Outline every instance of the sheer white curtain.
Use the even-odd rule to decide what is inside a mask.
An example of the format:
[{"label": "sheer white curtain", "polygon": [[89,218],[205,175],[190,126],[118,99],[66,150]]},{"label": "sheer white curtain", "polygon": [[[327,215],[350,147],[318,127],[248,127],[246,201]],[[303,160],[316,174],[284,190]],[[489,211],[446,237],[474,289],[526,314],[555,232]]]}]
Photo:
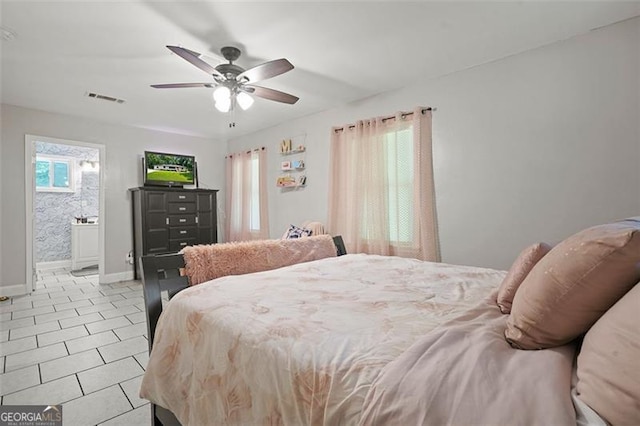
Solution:
[{"label": "sheer white curtain", "polygon": [[401,256],[433,261],[440,261],[439,255],[434,196],[431,127],[431,111],[417,107],[412,113],[397,112],[394,118],[377,118],[359,121],[355,124],[332,129],[331,146],[331,160],[328,228],[333,235],[342,235],[349,252]]},{"label": "sheer white curtain", "polygon": [[266,148],[254,150],[231,155],[226,158],[226,202],[225,206],[226,220],[226,233],[228,241],[243,241],[269,238],[266,171],[267,157]]}]

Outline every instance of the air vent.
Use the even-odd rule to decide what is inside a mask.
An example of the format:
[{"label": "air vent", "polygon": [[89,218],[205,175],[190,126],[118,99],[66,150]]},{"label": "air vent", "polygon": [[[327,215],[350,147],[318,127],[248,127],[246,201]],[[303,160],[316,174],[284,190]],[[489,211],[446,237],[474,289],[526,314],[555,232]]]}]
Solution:
[{"label": "air vent", "polygon": [[87,92],[86,95],[87,97],[103,100],[113,102],[121,104],[125,102],[125,100],[105,95],[103,95],[91,92]]}]

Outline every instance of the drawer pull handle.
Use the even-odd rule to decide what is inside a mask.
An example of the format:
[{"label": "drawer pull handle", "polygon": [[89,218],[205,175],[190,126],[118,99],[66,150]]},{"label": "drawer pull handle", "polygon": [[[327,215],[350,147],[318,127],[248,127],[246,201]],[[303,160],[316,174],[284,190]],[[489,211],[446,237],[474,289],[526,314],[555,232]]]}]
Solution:
[{"label": "drawer pull handle", "polygon": [[179,211],[186,211],[186,207],[181,207],[180,206]]},{"label": "drawer pull handle", "polygon": [[183,230],[179,232],[181,233],[179,234],[185,234],[188,232],[184,230]]},{"label": "drawer pull handle", "polygon": [[185,246],[188,244],[186,242],[182,242],[181,241],[180,246]]},{"label": "drawer pull handle", "polygon": [[169,225],[169,219],[167,216],[166,221],[166,225]]},{"label": "drawer pull handle", "polygon": [[179,195],[178,198],[181,199],[186,199],[186,196],[183,195]]},{"label": "drawer pull handle", "polygon": [[186,221],[186,219],[182,218],[184,219],[179,219],[180,224],[181,223],[185,223]]}]

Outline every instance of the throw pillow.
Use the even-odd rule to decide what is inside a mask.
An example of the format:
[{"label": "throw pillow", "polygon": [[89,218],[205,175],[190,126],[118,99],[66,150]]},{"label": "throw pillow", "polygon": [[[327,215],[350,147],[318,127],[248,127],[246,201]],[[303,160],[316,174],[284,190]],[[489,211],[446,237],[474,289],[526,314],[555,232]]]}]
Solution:
[{"label": "throw pillow", "polygon": [[534,266],[550,251],[552,247],[545,243],[537,243],[525,248],[517,257],[500,286],[497,298],[497,303],[502,313],[506,314],[510,313],[513,300],[516,293],[521,284]]},{"label": "throw pillow", "polygon": [[563,345],[585,332],[640,279],[640,217],[614,223],[597,226],[583,230],[561,242],[539,261],[523,281],[515,296],[505,332],[506,339],[515,347],[522,349],[540,349]]},{"label": "throw pillow", "polygon": [[292,224],[289,228],[286,238],[291,239],[311,236],[312,235],[312,231],[308,229],[298,227]]}]

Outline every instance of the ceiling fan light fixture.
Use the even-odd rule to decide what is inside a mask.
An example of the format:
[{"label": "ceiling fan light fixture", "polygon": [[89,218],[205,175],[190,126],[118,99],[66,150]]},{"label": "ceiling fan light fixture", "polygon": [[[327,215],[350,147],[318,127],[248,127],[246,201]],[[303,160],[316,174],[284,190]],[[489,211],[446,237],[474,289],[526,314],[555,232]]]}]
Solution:
[{"label": "ceiling fan light fixture", "polygon": [[213,97],[216,102],[230,103],[231,93],[230,89],[227,87],[223,85],[221,85],[216,88],[213,93]]},{"label": "ceiling fan light fixture", "polygon": [[231,99],[229,98],[227,99],[222,99],[218,101],[215,102],[215,106],[217,110],[224,113],[229,112],[229,111],[231,107]]},{"label": "ceiling fan light fixture", "polygon": [[254,102],[254,100],[251,96],[244,92],[239,92],[237,95],[236,99],[239,106],[244,110],[246,110],[252,106]]}]

